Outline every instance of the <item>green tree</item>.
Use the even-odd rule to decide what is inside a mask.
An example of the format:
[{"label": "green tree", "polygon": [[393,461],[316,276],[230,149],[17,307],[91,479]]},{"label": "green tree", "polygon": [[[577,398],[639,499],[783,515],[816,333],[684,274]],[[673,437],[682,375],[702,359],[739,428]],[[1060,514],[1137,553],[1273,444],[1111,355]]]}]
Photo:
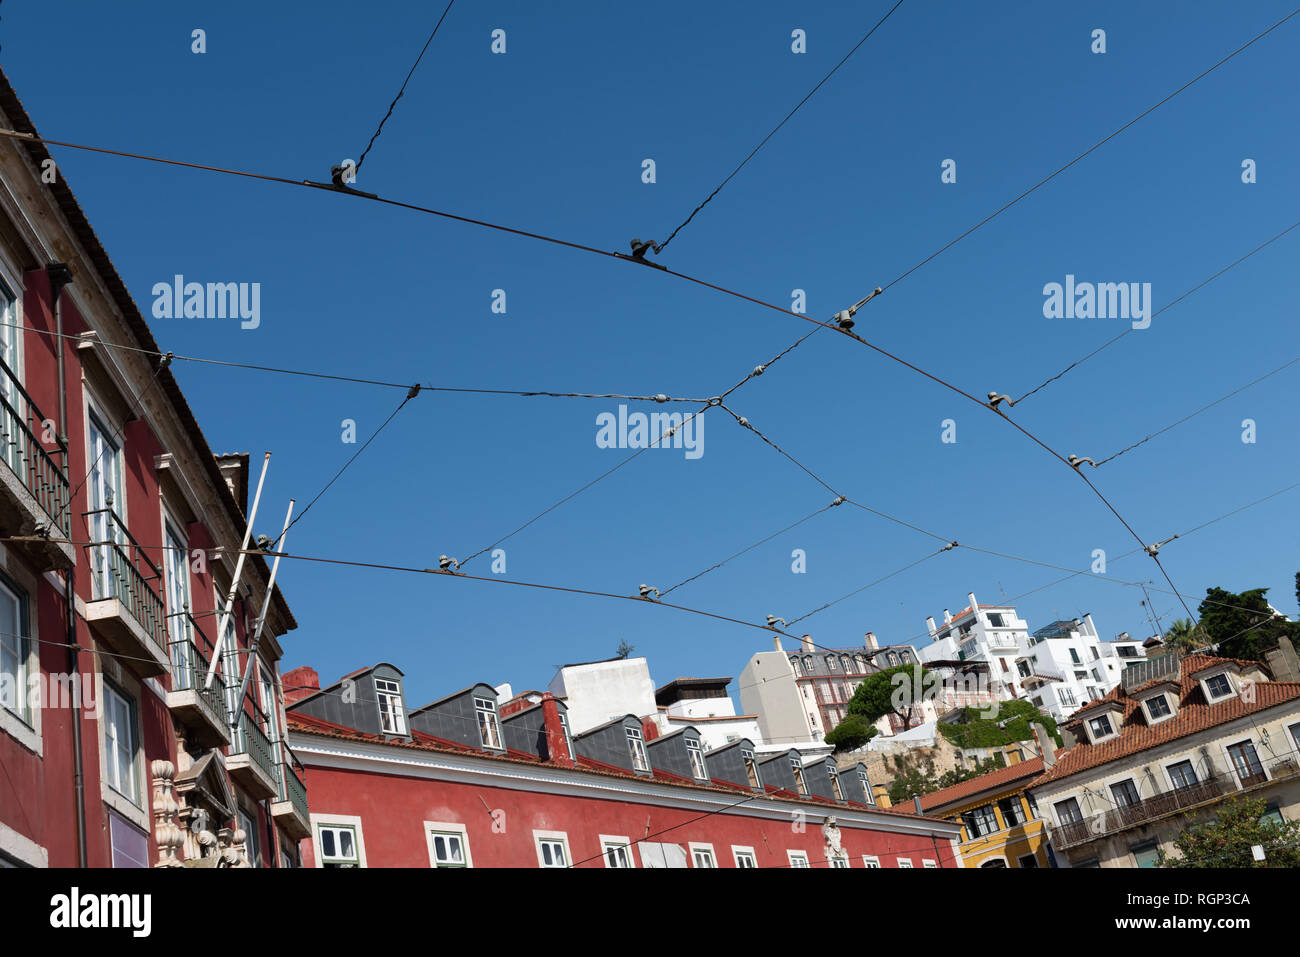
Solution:
[{"label": "green tree", "polygon": [[826,743],[833,745],[836,752],[852,751],[861,748],[874,736],[879,733],[879,729],[858,715],[850,713],[831,731],[825,735]]},{"label": "green tree", "polygon": [[901,804],[910,800],[913,795],[925,795],[937,790],[938,786],[933,759],[928,757],[923,761],[910,759],[907,754],[898,754],[894,760],[895,775],[887,790],[892,804]]},{"label": "green tree", "polygon": [[884,669],[869,676],[860,683],[847,707],[847,714],[858,716],[868,724],[873,724],[883,716],[894,715],[901,721],[905,730],[920,722],[920,706],[939,680],[938,673],[931,672],[919,665],[904,665]]},{"label": "green tree", "polygon": [[1041,724],[1059,746],[1063,743],[1054,718],[1041,712],[1029,701],[1018,699],[1001,703],[996,714],[991,717],[986,716],[985,709],[972,707],[964,708],[960,723],[940,723],[939,732],[956,747],[965,748],[997,747],[1028,740],[1034,737],[1032,724]]},{"label": "green tree", "polygon": [[1203,628],[1199,625],[1195,625],[1188,619],[1176,619],[1170,625],[1163,637],[1165,643],[1182,654],[1186,654],[1205,646],[1208,642]]},{"label": "green tree", "polygon": [[615,659],[627,659],[635,649],[634,645],[627,642],[626,639],[621,639],[616,650]]},{"label": "green tree", "polygon": [[1266,599],[1268,588],[1256,588],[1238,594],[1214,587],[1207,589],[1206,599],[1199,604],[1200,625],[1209,641],[1217,645],[1220,654],[1229,657],[1250,660],[1262,660],[1263,651],[1277,644],[1280,637],[1300,638],[1300,624],[1291,622],[1271,609]]},{"label": "green tree", "polygon": [[[1265,803],[1262,799],[1247,799],[1238,797],[1226,800],[1220,807],[1214,820],[1183,829],[1173,843],[1179,856],[1167,856],[1161,853],[1158,866],[1168,868],[1232,868],[1253,867],[1300,868],[1300,821],[1280,822],[1264,819]],[[1254,861],[1252,846],[1263,846],[1265,853],[1265,862]]]}]

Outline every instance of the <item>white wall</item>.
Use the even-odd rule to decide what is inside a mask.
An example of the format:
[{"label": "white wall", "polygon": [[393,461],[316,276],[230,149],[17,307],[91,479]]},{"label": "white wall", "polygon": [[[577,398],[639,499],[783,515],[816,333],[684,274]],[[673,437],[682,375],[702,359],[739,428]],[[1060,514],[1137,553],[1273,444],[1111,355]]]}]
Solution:
[{"label": "white wall", "polygon": [[641,717],[658,715],[654,688],[645,657],[632,658],[576,665],[560,669],[548,688],[553,695],[565,697],[571,734],[577,735],[623,715],[631,714]]}]

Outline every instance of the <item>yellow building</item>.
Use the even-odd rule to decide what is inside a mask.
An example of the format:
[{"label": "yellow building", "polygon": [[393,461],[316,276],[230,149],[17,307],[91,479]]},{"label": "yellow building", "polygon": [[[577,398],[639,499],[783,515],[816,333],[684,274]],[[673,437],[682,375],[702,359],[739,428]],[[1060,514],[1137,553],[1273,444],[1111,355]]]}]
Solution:
[{"label": "yellow building", "polygon": [[964,866],[969,868],[988,867],[1026,868],[1050,866],[1046,831],[1036,806],[1024,791],[1028,785],[1044,772],[1042,758],[1036,757],[1014,763],[922,797],[922,810],[927,815],[945,818],[962,824],[962,840],[959,846]]}]

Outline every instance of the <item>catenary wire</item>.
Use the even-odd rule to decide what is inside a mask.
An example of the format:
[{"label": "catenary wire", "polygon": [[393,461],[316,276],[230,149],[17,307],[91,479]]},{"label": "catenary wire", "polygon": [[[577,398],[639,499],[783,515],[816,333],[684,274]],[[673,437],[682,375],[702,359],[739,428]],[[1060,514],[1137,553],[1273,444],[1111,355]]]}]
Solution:
[{"label": "catenary wire", "polygon": [[877,21],[871,28],[817,84],[759,143],[687,217],[655,250],[656,254],[662,251],[682,229],[686,227],[700,211],[712,201],[718,194],[754,157],[779,130],[784,126],[893,14],[905,0],[898,0],[879,21]]},{"label": "catenary wire", "polygon": [[[1300,226],[1298,221],[1272,237],[1160,308],[1150,315],[1152,321],[1167,310],[1178,304],[1235,267]],[[1018,404],[1064,376],[1075,368],[1136,330],[1130,326],[1081,358],[1071,363],[1059,372],[1014,400],[1014,404]]]}]

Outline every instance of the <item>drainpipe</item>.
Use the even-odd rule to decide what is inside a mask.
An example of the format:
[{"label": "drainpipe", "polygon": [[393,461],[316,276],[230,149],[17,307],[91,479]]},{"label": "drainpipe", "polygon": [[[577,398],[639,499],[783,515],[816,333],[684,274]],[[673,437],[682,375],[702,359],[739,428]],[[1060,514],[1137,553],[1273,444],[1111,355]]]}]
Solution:
[{"label": "drainpipe", "polygon": [[[55,341],[57,368],[58,408],[60,439],[66,449],[68,441],[65,355],[61,302],[61,291],[74,280],[67,264],[55,262],[47,266],[47,276],[51,285],[51,297],[55,323]],[[83,745],[79,693],[71,697],[75,805],[76,811],[78,866],[87,868],[87,848]],[[79,665],[79,646],[77,642],[73,569],[66,569],[63,576],[69,675],[74,689],[81,689]],[[68,455],[64,454],[64,468],[68,468]],[[73,506],[68,502],[69,513]]]}]

